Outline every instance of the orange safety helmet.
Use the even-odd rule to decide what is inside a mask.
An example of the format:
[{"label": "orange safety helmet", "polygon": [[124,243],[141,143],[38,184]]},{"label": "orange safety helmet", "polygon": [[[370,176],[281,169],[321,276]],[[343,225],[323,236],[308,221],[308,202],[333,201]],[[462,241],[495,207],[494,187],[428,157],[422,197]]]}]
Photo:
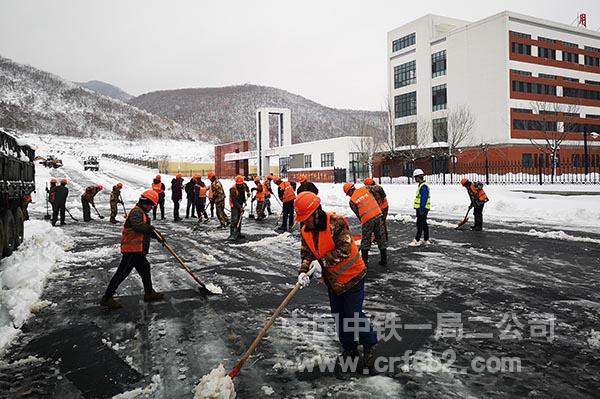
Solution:
[{"label": "orange safety helmet", "polygon": [[353,183],[346,182],[348,183],[344,183],[343,188],[344,193],[348,195],[348,192],[355,187]]},{"label": "orange safety helmet", "polygon": [[67,185],[68,182],[66,178],[62,178],[60,182],[62,186],[63,185]]},{"label": "orange safety helmet", "polygon": [[273,180],[273,176],[272,175],[268,175],[267,178],[267,180]]},{"label": "orange safety helmet", "polygon": [[373,186],[375,183],[373,179],[371,178],[366,178],[364,181],[364,185]]},{"label": "orange safety helmet", "polygon": [[103,186],[102,184],[97,184],[96,187],[100,190],[98,191],[102,191],[104,187]]},{"label": "orange safety helmet", "polygon": [[157,175],[155,178],[156,180],[161,181],[161,175]]},{"label": "orange safety helmet", "polygon": [[177,173],[175,177],[177,179],[181,179],[183,177],[182,173]]},{"label": "orange safety helmet", "polygon": [[261,182],[261,178],[262,177],[259,176],[255,177],[254,181],[255,183],[259,183]]},{"label": "orange safety helmet", "polygon": [[51,178],[50,183],[57,183],[57,179],[55,178]]},{"label": "orange safety helmet", "polygon": [[194,174],[192,178],[194,180],[201,180],[201,175],[199,174]]},{"label": "orange safety helmet", "polygon": [[115,185],[119,188],[122,188],[123,186],[124,185],[120,182],[119,182]]},{"label": "orange safety helmet", "polygon": [[468,181],[468,179],[464,178],[462,180],[461,178],[460,184],[463,186],[465,186]]},{"label": "orange safety helmet", "polygon": [[244,179],[243,176],[239,175],[238,174],[235,178],[235,183],[239,185],[244,183]]},{"label": "orange safety helmet", "polygon": [[146,191],[142,193],[141,198],[144,198],[150,200],[153,204],[155,206],[158,204],[159,200],[159,195],[156,191],[152,190],[146,190]]},{"label": "orange safety helmet", "polygon": [[215,173],[213,172],[208,172],[207,177],[209,180],[213,178],[214,176],[215,178]]},{"label": "orange safety helmet", "polygon": [[275,176],[273,177],[273,181],[276,185],[277,184],[281,183],[282,180],[281,179],[279,176]]},{"label": "orange safety helmet", "polygon": [[294,203],[296,214],[296,221],[302,222],[309,218],[319,207],[321,203],[320,198],[315,194],[311,192],[306,191],[299,194],[296,199]]},{"label": "orange safety helmet", "polygon": [[307,179],[305,175],[300,175],[298,181],[301,183],[305,182]]}]

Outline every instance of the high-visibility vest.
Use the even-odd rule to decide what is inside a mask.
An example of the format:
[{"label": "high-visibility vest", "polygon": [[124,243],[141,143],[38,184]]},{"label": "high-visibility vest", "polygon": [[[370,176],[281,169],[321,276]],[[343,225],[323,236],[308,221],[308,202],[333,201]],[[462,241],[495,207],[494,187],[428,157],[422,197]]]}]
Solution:
[{"label": "high-visibility vest", "polygon": [[471,182],[471,184],[469,188],[472,194],[472,197],[476,200],[482,203],[487,202],[489,199],[483,189],[478,189],[476,184]]},{"label": "high-visibility vest", "polygon": [[208,190],[206,186],[200,186],[198,190],[198,194],[199,198],[206,198],[207,194],[207,190]]},{"label": "high-visibility vest", "polygon": [[163,193],[162,183],[160,182],[158,183],[153,183],[152,185],[152,189],[158,193],[160,194]]},{"label": "high-visibility vest", "polygon": [[207,198],[208,196],[209,200],[213,198],[212,184],[208,189],[207,194]]},{"label": "high-visibility vest", "polygon": [[255,198],[256,201],[259,202],[264,202],[265,200],[265,190],[263,187],[263,191],[256,191]]},{"label": "high-visibility vest", "polygon": [[[422,186],[426,186],[429,190],[429,185],[424,181],[418,185],[416,196],[414,203],[414,209],[419,209],[421,205],[421,190]],[[429,191],[429,195],[425,207],[428,211],[430,209],[431,205],[431,195],[430,191]]]},{"label": "high-visibility vest", "polygon": [[[366,268],[358,248],[353,240],[351,243],[351,252],[349,257],[334,265],[329,266],[323,269],[323,273],[327,281],[331,284],[335,284],[343,286],[364,272]],[[334,213],[326,212],[326,228],[318,233],[318,247],[315,246],[312,231],[306,231],[306,225],[301,228],[301,234],[309,249],[318,260],[322,259],[330,252],[336,248],[332,232],[330,226],[331,218]]]},{"label": "high-visibility vest", "polygon": [[265,193],[265,197],[268,198],[269,198],[271,194],[271,190],[270,181],[269,182],[268,180],[263,183],[263,188]]},{"label": "high-visibility vest", "polygon": [[280,183],[279,188],[283,190],[283,197],[282,202],[285,203],[292,201],[294,201],[296,197],[296,195],[292,186],[290,182],[288,181],[287,181]]},{"label": "high-visibility vest", "polygon": [[356,205],[358,209],[358,216],[362,224],[366,223],[372,219],[383,214],[374,196],[364,186],[355,190],[351,197],[350,201]]},{"label": "high-visibility vest", "polygon": [[382,211],[388,208],[389,206],[387,199],[387,197],[385,197],[382,202],[380,206],[380,207]]},{"label": "high-visibility vest", "polygon": [[133,228],[129,227],[125,227],[129,218],[133,212],[142,212],[143,216],[143,223],[146,224],[148,220],[146,213],[142,209],[137,206],[135,206],[128,214],[124,225],[122,229],[121,246],[121,253],[139,253],[143,252],[143,248],[144,234],[136,232]]}]

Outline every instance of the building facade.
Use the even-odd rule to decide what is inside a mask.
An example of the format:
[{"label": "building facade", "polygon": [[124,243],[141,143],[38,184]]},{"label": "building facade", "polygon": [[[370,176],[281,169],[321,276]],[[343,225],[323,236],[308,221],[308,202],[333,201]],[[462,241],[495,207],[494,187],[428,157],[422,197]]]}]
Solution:
[{"label": "building facade", "polygon": [[[425,153],[430,159],[445,154],[454,159],[480,161],[484,153],[493,160],[504,160],[534,166],[538,163],[563,162],[582,163],[586,154],[588,163],[598,163],[600,123],[600,33],[585,29],[506,11],[473,23],[434,15],[427,15],[388,33],[388,87],[390,110],[394,115],[395,130],[392,138],[395,149],[401,152]],[[380,176],[406,173],[411,166],[398,166],[398,158],[381,155],[375,165],[374,174]],[[468,134],[461,135],[461,120],[466,112],[472,119],[473,127]],[[432,172],[436,169],[433,161],[429,160]]]}]

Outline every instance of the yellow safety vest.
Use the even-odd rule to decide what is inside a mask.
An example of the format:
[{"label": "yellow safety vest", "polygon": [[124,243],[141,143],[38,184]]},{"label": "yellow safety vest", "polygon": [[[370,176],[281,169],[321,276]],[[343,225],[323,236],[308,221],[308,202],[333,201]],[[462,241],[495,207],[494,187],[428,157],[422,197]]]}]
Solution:
[{"label": "yellow safety vest", "polygon": [[423,185],[427,187],[429,192],[429,194],[425,208],[430,211],[431,205],[431,193],[428,186],[427,182],[423,181],[425,182],[420,183],[417,190],[416,195],[416,197],[414,203],[414,209],[419,209],[421,206],[421,189]]}]

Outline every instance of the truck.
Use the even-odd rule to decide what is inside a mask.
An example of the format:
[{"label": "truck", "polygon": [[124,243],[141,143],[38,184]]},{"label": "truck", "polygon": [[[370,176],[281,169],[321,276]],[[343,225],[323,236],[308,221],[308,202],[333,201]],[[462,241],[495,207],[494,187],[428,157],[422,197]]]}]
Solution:
[{"label": "truck", "polygon": [[84,167],[84,171],[87,170],[91,170],[98,171],[99,169],[99,162],[97,157],[95,156],[88,156],[84,161],[83,163]]},{"label": "truck", "polygon": [[56,156],[52,155],[48,155],[44,161],[42,163],[45,167],[50,168],[55,168],[55,169],[63,166],[62,160],[58,159]]},{"label": "truck", "polygon": [[0,127],[0,258],[10,256],[17,247],[23,242],[24,232],[24,224],[27,206],[31,199],[31,193],[35,191],[35,150],[30,146],[22,142],[18,139],[15,131]]}]

